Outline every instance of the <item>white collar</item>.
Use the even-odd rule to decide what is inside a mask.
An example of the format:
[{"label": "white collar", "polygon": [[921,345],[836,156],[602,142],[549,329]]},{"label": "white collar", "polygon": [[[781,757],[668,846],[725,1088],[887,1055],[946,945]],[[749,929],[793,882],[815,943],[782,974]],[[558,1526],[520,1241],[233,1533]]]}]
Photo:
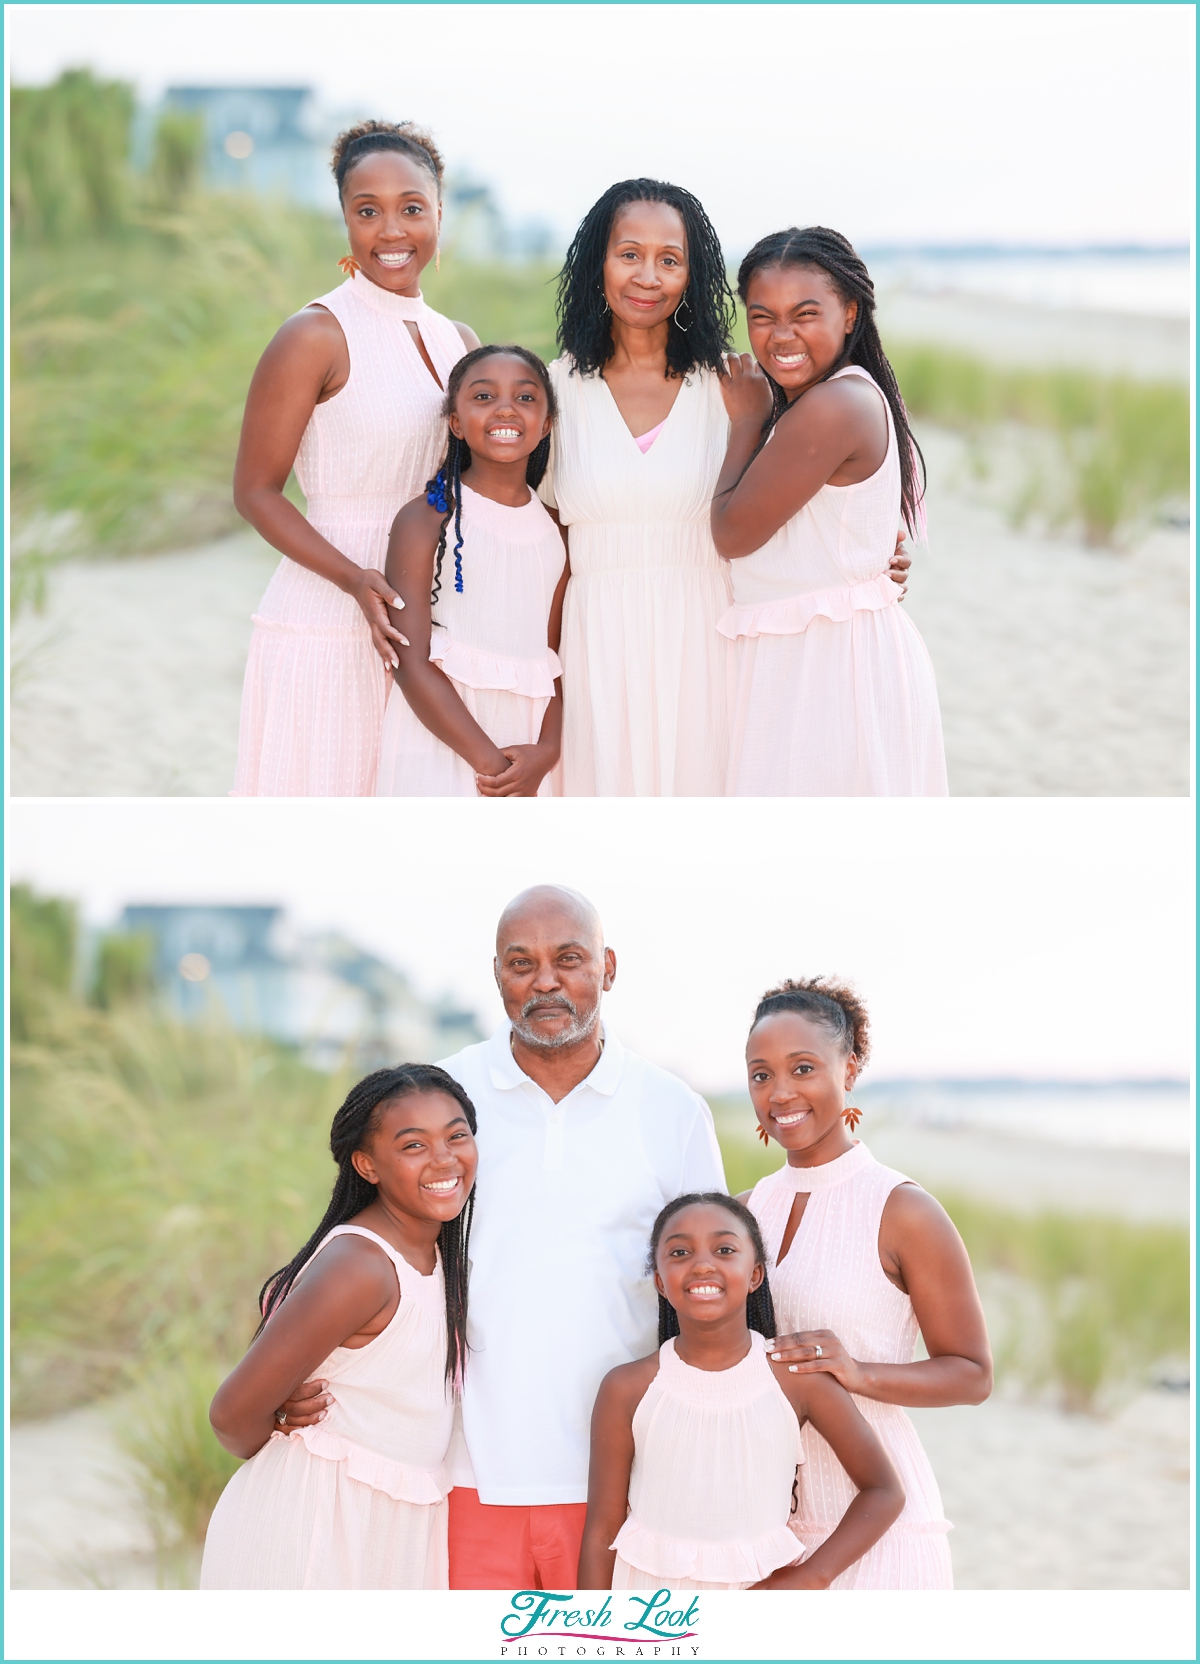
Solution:
[{"label": "white collar", "polygon": [[[510,1037],[513,1025],[506,1020],[488,1042],[488,1065],[492,1085],[502,1091],[528,1084],[535,1084],[520,1067],[512,1053]],[[616,1037],[601,1020],[602,1052],[593,1069],[581,1084],[607,1097],[615,1094],[623,1072],[624,1050]]]}]

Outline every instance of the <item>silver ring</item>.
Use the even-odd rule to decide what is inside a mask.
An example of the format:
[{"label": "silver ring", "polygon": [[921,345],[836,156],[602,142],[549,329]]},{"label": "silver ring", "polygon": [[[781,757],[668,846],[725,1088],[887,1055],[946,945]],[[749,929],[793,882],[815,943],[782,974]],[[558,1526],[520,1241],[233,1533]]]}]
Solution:
[{"label": "silver ring", "polygon": [[287,1416],[286,1411],[280,1410],[276,1412],[278,1422],[281,1427],[286,1425]]},{"label": "silver ring", "polygon": [[823,1349],[818,1343],[815,1347],[815,1357],[823,1357]]}]

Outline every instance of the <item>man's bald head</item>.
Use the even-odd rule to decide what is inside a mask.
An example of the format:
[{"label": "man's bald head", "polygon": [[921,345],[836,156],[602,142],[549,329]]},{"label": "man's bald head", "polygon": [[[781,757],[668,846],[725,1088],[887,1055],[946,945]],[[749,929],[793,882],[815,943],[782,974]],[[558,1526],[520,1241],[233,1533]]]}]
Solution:
[{"label": "man's bald head", "polygon": [[541,935],[558,920],[598,954],[602,954],[604,945],[602,924],[595,906],[580,893],[567,887],[547,884],[533,886],[521,892],[506,905],[497,924],[496,952],[502,956],[507,946],[519,941],[523,934],[532,929]]},{"label": "man's bald head", "polygon": [[605,947],[600,919],[593,905],[577,891],[554,885],[539,885],[523,891],[505,907],[497,928],[495,976],[516,1039],[540,1054],[558,1053],[594,1042],[603,992],[610,988],[616,971],[616,957]]}]

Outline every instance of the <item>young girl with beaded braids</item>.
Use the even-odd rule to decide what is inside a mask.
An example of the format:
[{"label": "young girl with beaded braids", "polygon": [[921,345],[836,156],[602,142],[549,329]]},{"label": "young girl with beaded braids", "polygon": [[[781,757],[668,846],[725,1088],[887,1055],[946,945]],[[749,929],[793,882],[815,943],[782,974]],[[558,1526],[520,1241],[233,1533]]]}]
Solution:
[{"label": "young girl with beaded braids", "polygon": [[[455,1385],[465,1365],[469,1234],[477,1163],[475,1110],[462,1087],[439,1067],[411,1064],[375,1072],[355,1086],[333,1120],[330,1143],[339,1172],[325,1217],[295,1259],[268,1279],[259,1297],[263,1320],[247,1354],[215,1395],[210,1420],[222,1445],[247,1461],[226,1487],[211,1518],[204,1553],[200,1587],[258,1589],[447,1588],[448,1476],[444,1464],[452,1431]],[[337,1389],[317,1423],[290,1431],[279,1405],[315,1374]]]},{"label": "young girl with beaded braids", "polygon": [[866,268],[844,236],[821,227],[782,231],[759,241],[742,261],[738,279],[753,355],[733,356],[723,385],[732,431],[711,508],[713,541],[731,566],[733,601],[717,628],[734,643],[728,796],[937,796],[947,792],[941,725],[932,664],[918,632],[901,608],[887,569],[901,515],[910,533],[922,522],[918,451],[874,320],[874,290]]},{"label": "young girl with beaded braids", "polygon": [[459,360],[449,378],[443,410],[449,427],[446,462],[421,496],[401,509],[392,528],[385,573],[403,603],[404,628],[411,644],[400,656],[381,736],[377,796],[551,796],[562,727],[561,671],[557,655],[567,568],[563,537],[535,492],[546,467],[556,403],[546,367],[536,355],[519,346],[480,347]]},{"label": "young girl with beaded braids", "polygon": [[[722,1193],[681,1195],[662,1209],[652,1229],[649,1262],[659,1296],[659,1351],[609,1372],[600,1386],[593,1417],[588,1506],[578,1577],[580,1589],[819,1589],[828,1587],[876,1543],[902,1510],[905,1495],[883,1448],[844,1390],[828,1376],[798,1376],[768,1363],[764,1337],[776,1327],[759,1226],[743,1204]],[[827,1540],[805,1556],[788,1523],[808,1489],[800,1429],[812,1425],[837,1453],[855,1488]]]},{"label": "young girl with beaded braids", "polygon": [[[786,1163],[743,1198],[762,1229],[781,1336],[768,1344],[779,1368],[805,1380],[821,1373],[841,1383],[886,1450],[905,1487],[905,1510],[873,1547],[834,1582],[838,1589],[951,1589],[951,1564],[939,1488],[914,1426],[902,1407],[980,1404],[991,1391],[992,1363],[986,1328],[966,1249],[941,1205],[904,1175],[881,1165],[851,1132],[861,1115],[847,1100],[870,1050],[867,1011],[850,988],[821,977],[782,983],[759,1001],[746,1049],[749,1088],[761,1137],[786,1151]],[[808,1483],[790,1527],[812,1556],[833,1534],[858,1480],[820,1427],[801,1430]],[[918,1336],[928,1356],[913,1361]]]}]

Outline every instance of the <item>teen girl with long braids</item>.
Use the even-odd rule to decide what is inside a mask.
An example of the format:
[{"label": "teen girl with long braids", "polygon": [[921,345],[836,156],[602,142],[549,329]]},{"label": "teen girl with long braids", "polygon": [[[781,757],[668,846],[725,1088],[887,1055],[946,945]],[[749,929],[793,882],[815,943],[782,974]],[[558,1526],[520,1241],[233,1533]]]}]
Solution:
[{"label": "teen girl with long braids", "polygon": [[447,461],[422,496],[401,510],[393,526],[384,574],[404,604],[403,623],[412,646],[404,650],[384,719],[377,796],[549,796],[561,740],[562,706],[558,646],[567,573],[563,537],[534,490],[545,470],[556,403],[544,363],[525,348],[485,346],[461,358],[450,374],[443,411],[449,425]]},{"label": "teen girl with long braids", "polygon": [[[869,1053],[868,1013],[850,989],[824,978],[784,982],[759,1001],[746,1049],[749,1086],[761,1137],[786,1151],[786,1163],[743,1197],[762,1229],[780,1334],[769,1346],[779,1368],[801,1379],[825,1373],[841,1383],[879,1439],[903,1482],[907,1500],[899,1518],[869,1551],[835,1580],[837,1589],[951,1589],[951,1564],[939,1488],[915,1428],[902,1407],[981,1403],[991,1391],[992,1363],[986,1328],[967,1253],[954,1225],[937,1202],[902,1174],[881,1165],[851,1133],[861,1114],[847,1100]],[[815,1425],[801,1430],[807,1479],[791,1528],[811,1555],[832,1536],[858,1481],[839,1453]],[[914,1362],[917,1339],[922,1338],[927,1356]]]},{"label": "teen girl with long braids", "polygon": [[[260,1297],[263,1320],[249,1351],[212,1400],[211,1422],[224,1447],[248,1460],[226,1487],[212,1516],[204,1549],[202,1588],[447,1588],[447,1525],[450,1479],[444,1465],[452,1430],[455,1386],[465,1366],[469,1234],[477,1163],[475,1110],[460,1084],[438,1067],[410,1064],[371,1073],[353,1089],[333,1120],[330,1143],[339,1172],[325,1217],[295,1258],[267,1280]],[[289,1431],[281,1406],[301,1383],[319,1374],[337,1393],[315,1424]]]},{"label": "teen girl with long braids", "polygon": [[[776,1326],[758,1223],[741,1203],[720,1192],[679,1196],[660,1212],[652,1230],[649,1264],[660,1297],[658,1353],[610,1371],[600,1386],[593,1417],[588,1509],[579,1568],[579,1588],[766,1589],[826,1589],[878,1541],[904,1507],[904,1491],[881,1445],[844,1390],[827,1375],[802,1377],[769,1364],[764,1339]],[[816,1427],[837,1453],[855,1488],[831,1534],[804,1558],[788,1523],[809,1490],[800,1435],[804,1426]]]},{"label": "teen girl with long braids", "polygon": [[925,796],[948,792],[941,726],[932,663],[916,629],[901,608],[887,569],[901,513],[911,533],[921,519],[917,453],[895,378],[876,329],[874,291],[866,268],[844,236],[821,227],[781,231],[758,242],[743,260],[738,277],[753,354],[730,360],[726,399],[732,430],[710,513],[715,546],[730,562],[734,603],[718,626],[734,645],[728,794],[750,796]]},{"label": "teen girl with long braids", "polygon": [[[390,679],[404,637],[386,610],[393,593],[382,572],[391,521],[434,471],[444,446],[443,397],[450,370],[463,352],[479,345],[474,332],[435,313],[420,297],[420,274],[438,252],[443,162],[431,137],[413,124],[367,121],[341,134],[333,147],[333,168],[350,245],[346,281],[287,320],[266,349],[251,382],[235,473],[234,498],[238,510],[283,557],[256,613],[244,685],[235,796],[363,796],[374,792],[380,732]],[[308,508],[303,514],[283,493],[293,466]]]}]

